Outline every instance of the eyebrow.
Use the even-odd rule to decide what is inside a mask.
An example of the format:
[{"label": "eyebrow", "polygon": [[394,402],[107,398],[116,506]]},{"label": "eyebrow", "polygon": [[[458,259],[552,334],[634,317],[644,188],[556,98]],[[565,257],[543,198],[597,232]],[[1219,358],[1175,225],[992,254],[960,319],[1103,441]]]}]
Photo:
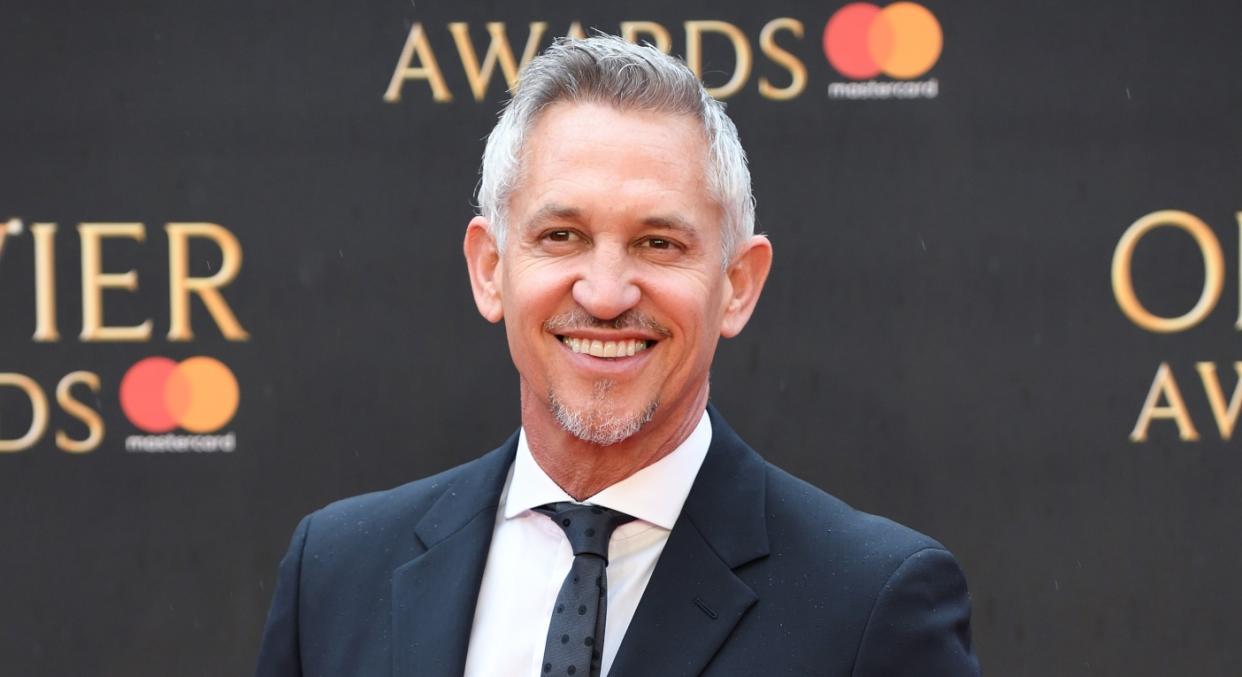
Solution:
[{"label": "eyebrow", "polygon": [[671,230],[679,233],[688,238],[697,242],[699,238],[699,232],[691,223],[679,216],[674,214],[668,215],[658,215],[647,217],[642,221],[645,226]]},{"label": "eyebrow", "polygon": [[[580,209],[556,203],[549,203],[538,209],[524,225],[522,230],[527,231],[536,229],[548,221],[582,221],[583,217]],[[701,238],[697,229],[687,220],[676,214],[659,214],[646,217],[642,220],[642,224],[647,227],[665,229],[677,232],[696,242]]]},{"label": "eyebrow", "polygon": [[548,221],[581,221],[581,211],[577,208],[565,206],[557,203],[549,203],[540,208],[526,222],[522,228],[525,232],[536,228]]}]

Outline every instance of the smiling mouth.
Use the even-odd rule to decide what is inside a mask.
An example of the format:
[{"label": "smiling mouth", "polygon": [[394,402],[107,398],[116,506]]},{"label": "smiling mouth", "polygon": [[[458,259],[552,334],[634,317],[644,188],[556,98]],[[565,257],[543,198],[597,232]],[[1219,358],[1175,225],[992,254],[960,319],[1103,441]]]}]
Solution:
[{"label": "smiling mouth", "polygon": [[601,358],[616,358],[632,356],[647,349],[657,341],[636,340],[604,341],[563,336],[556,337],[574,352]]}]

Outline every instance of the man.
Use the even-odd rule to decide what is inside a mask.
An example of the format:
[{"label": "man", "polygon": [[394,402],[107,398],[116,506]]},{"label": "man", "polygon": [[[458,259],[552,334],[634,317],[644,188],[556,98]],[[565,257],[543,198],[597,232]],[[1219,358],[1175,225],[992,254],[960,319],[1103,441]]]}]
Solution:
[{"label": "man", "polygon": [[337,502],[301,520],[281,568],[259,660],[260,676],[343,675],[609,675],[613,677],[692,675],[964,676],[979,674],[969,637],[969,600],[963,575],[952,556],[935,541],[889,521],[861,513],[761,460],[708,404],[709,371],[718,338],[740,333],[759,298],[773,255],[768,239],[754,234],[749,175],[735,127],[684,64],[655,50],[602,36],[559,42],[532,62],[487,143],[479,192],[481,212],[467,227],[464,249],[477,308],[489,322],[504,321],[511,354],[520,376],[521,429],[501,447],[466,465],[392,490]]}]

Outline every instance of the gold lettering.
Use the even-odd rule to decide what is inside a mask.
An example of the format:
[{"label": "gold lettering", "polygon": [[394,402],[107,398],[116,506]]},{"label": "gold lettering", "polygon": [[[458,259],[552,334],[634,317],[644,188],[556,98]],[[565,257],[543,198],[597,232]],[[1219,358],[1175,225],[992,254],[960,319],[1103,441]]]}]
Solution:
[{"label": "gold lettering", "polygon": [[132,269],[123,273],[102,273],[102,238],[126,237],[142,243],[145,239],[145,226],[140,223],[80,223],[78,227],[81,243],[82,293],[82,329],[80,337],[82,341],[146,341],[150,339],[152,322],[148,319],[136,326],[104,326],[102,293],[105,288],[123,289],[132,292],[138,288],[137,272]]},{"label": "gold lettering", "polygon": [[449,25],[475,100],[480,102],[484,99],[495,68],[499,64],[508,88],[512,89],[516,86],[520,72],[536,54],[541,38],[547,27],[547,22],[531,22],[528,38],[519,64],[514,59],[503,22],[489,22],[486,27],[490,35],[490,43],[481,66],[469,34],[469,25],[464,22],[454,22]]},{"label": "gold lettering", "polygon": [[[1125,315],[1138,326],[1151,332],[1164,333],[1180,332],[1195,326],[1209,314],[1219,299],[1223,288],[1224,272],[1223,254],[1218,241],[1208,226],[1200,219],[1184,211],[1162,210],[1144,216],[1129,227],[1116,246],[1112,263],[1112,286],[1117,303]],[[1179,317],[1167,318],[1154,315],[1141,305],[1134,290],[1131,266],[1134,251],[1140,239],[1150,231],[1165,226],[1176,227],[1190,234],[1197,243],[1204,260],[1204,283],[1199,300],[1191,310]]]},{"label": "gold lettering", "polygon": [[763,97],[773,100],[787,100],[795,98],[804,91],[806,84],[806,67],[796,56],[777,45],[775,35],[777,31],[787,30],[800,40],[805,32],[801,21],[791,18],[778,18],[767,23],[760,32],[759,44],[761,51],[773,61],[789,71],[791,80],[789,85],[783,88],[777,88],[765,77],[759,77],[759,92]]},{"label": "gold lettering", "polygon": [[3,256],[4,247],[7,237],[10,233],[16,235],[20,233],[20,220],[16,218],[12,218],[7,222],[0,225],[0,256]]},{"label": "gold lettering", "polygon": [[[415,22],[411,29],[383,98],[385,102],[393,103],[400,102],[402,87],[407,80],[420,79],[426,80],[431,88],[434,102],[443,103],[452,101],[453,97],[445,82],[421,22]],[[410,62],[417,53],[419,66],[413,67]]]},{"label": "gold lettering", "polygon": [[[1184,441],[1198,441],[1199,435],[1192,422],[1172,373],[1167,363],[1161,363],[1158,369],[1136,424],[1130,435],[1130,440],[1134,442],[1145,442],[1148,437],[1148,429],[1152,419],[1173,419],[1177,424],[1180,438]],[[1162,396],[1168,401],[1168,406],[1157,406]]]},{"label": "gold lettering", "polygon": [[[236,237],[224,227],[211,223],[170,223],[166,225],[169,242],[170,327],[167,338],[171,341],[189,341],[194,338],[190,318],[190,293],[197,293],[226,339],[233,341],[244,341],[250,337],[240,324],[218,289],[231,283],[241,269],[242,249]],[[212,239],[221,251],[221,267],[212,276],[199,278],[189,276],[189,240],[192,236]]]},{"label": "gold lettering", "polygon": [[104,429],[103,422],[99,414],[78,400],[74,399],[71,390],[72,386],[78,383],[84,384],[93,392],[98,393],[100,389],[100,380],[96,374],[86,371],[76,371],[66,375],[58,384],[56,392],[57,401],[65,412],[83,422],[88,430],[88,436],[81,440],[74,440],[61,430],[56,430],[55,441],[58,448],[69,453],[85,453],[93,451],[102,440]]},{"label": "gold lettering", "polygon": [[0,453],[19,452],[25,450],[35,443],[45,432],[48,422],[48,403],[44,393],[37,383],[25,375],[13,373],[0,373],[0,386],[13,386],[23,390],[31,403],[32,413],[31,423],[25,434],[19,438],[13,439],[0,438]]},{"label": "gold lettering", "polygon": [[1235,328],[1242,331],[1242,212],[1237,212],[1235,215],[1239,228],[1239,283],[1239,313],[1238,318],[1235,323]]},{"label": "gold lettering", "polygon": [[1236,362],[1234,366],[1238,379],[1227,407],[1224,401],[1223,391],[1218,377],[1215,364],[1211,362],[1198,362],[1196,367],[1201,379],[1222,439],[1226,441],[1230,439],[1242,407],[1242,362]]},{"label": "gold lettering", "polygon": [[726,36],[731,42],[735,52],[736,60],[733,74],[725,84],[719,87],[707,87],[706,91],[712,96],[718,99],[724,99],[738,92],[748,79],[751,70],[752,56],[749,44],[745,36],[737,26],[723,21],[713,20],[693,20],[685,22],[687,44],[686,53],[686,62],[693,72],[701,79],[703,75],[702,70],[702,33],[717,33]]},{"label": "gold lettering", "polygon": [[58,225],[54,223],[37,223],[30,226],[34,239],[35,267],[36,326],[32,339],[37,342],[56,342],[60,340],[57,323],[56,311],[55,261],[54,240]]},{"label": "gold lettering", "polygon": [[665,54],[670,53],[672,45],[671,37],[667,29],[659,23],[650,21],[625,21],[620,24],[621,36],[624,40],[634,43],[639,43],[638,35],[646,35],[653,38],[653,46]]}]

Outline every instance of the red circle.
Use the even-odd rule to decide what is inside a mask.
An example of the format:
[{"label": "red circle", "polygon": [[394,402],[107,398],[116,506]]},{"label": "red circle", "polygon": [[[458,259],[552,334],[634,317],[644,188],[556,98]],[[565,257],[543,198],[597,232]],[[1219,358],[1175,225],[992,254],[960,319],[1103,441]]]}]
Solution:
[{"label": "red circle", "polygon": [[134,426],[149,433],[163,433],[177,428],[177,423],[167,405],[165,393],[169,378],[177,366],[173,360],[162,357],[148,357],[134,364],[125,374],[120,385],[120,399],[122,410]]},{"label": "red circle", "polygon": [[831,17],[825,27],[823,38],[823,44],[826,57],[832,66],[845,77],[858,80],[873,78],[881,73],[881,66],[872,55],[869,42],[872,27],[881,11],[878,6],[864,2],[856,2],[844,6]]}]

